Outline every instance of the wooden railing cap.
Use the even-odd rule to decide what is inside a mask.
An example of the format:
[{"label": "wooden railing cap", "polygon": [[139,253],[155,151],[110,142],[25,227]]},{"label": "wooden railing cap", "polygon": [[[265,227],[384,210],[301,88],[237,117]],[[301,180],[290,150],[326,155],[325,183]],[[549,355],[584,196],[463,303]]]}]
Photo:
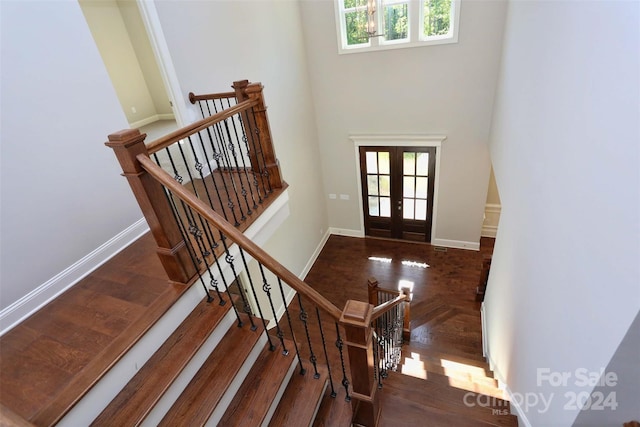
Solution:
[{"label": "wooden railing cap", "polygon": [[137,129],[124,129],[117,132],[108,135],[108,141],[104,144],[111,147],[119,145],[128,145],[125,143],[132,143],[137,142],[147,136],[143,134]]},{"label": "wooden railing cap", "polygon": [[362,301],[352,300],[348,300],[343,310],[340,320],[341,323],[357,326],[366,326],[370,324],[373,307],[371,304]]}]

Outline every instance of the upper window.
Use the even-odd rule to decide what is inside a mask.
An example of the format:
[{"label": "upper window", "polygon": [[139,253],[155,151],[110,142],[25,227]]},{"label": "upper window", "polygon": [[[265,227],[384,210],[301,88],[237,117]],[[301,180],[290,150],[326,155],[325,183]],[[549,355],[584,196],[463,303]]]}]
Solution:
[{"label": "upper window", "polygon": [[460,0],[334,0],[336,5],[336,15],[340,53],[352,53],[371,50],[420,46],[434,44],[453,43],[457,42]]}]

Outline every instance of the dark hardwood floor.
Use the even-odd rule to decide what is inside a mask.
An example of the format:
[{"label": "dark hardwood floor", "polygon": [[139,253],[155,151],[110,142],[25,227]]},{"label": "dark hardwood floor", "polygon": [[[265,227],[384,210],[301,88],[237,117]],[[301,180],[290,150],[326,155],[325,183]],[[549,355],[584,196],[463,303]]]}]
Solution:
[{"label": "dark hardwood floor", "polygon": [[[381,390],[382,415],[380,425],[389,427],[422,425],[429,426],[516,425],[514,417],[502,415],[507,404],[500,399],[493,408],[468,408],[463,405],[463,395],[469,391],[486,394],[499,398],[503,397],[482,356],[480,304],[474,300],[483,258],[493,252],[493,239],[482,239],[480,251],[449,249],[445,252],[437,251],[431,245],[370,238],[363,239],[332,235],[304,280],[341,309],[348,299],[367,301],[367,279],[374,276],[382,287],[397,289],[400,280],[413,283],[413,299],[411,305],[411,342],[403,347],[403,366],[408,374],[392,373]],[[317,417],[314,426],[348,426],[351,418],[351,405],[345,402],[346,391],[341,384],[342,377],[339,353],[334,344],[337,338],[335,323],[326,315],[322,315],[324,339],[332,372],[336,399],[328,397],[332,387],[328,388]],[[324,361],[322,338],[317,319],[310,303],[303,300],[303,305],[308,314],[312,348],[318,360]],[[309,347],[303,343],[300,347],[307,367],[311,368]],[[291,318],[297,319],[301,310],[295,299],[290,305]],[[294,319],[293,324],[297,336],[304,336],[304,328]]]}]

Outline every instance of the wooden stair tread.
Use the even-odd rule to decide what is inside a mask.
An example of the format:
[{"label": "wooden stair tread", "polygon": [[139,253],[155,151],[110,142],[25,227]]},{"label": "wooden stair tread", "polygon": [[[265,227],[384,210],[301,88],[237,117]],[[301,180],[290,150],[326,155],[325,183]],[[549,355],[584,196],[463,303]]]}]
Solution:
[{"label": "wooden stair tread", "polygon": [[322,365],[318,365],[317,369],[319,374],[319,378],[314,378],[314,371],[310,366],[302,376],[299,372],[294,373],[269,424],[270,427],[289,427],[308,426],[312,425],[315,416],[318,410],[328,383],[328,368]]},{"label": "wooden stair tread", "polygon": [[[432,379],[423,380],[393,372],[390,372],[388,377],[384,382],[381,392],[381,401],[390,396],[405,400],[413,405],[417,405],[427,408],[431,411],[438,410],[446,414],[455,414],[496,426],[517,426],[517,418],[512,415],[494,415],[493,410],[500,411],[509,410],[510,406],[507,401],[495,398],[488,399],[491,406],[481,406],[477,405],[471,406],[465,404],[465,396],[468,391],[453,387],[446,383]],[[475,403],[475,395],[466,400]]]},{"label": "wooden stair tread", "polygon": [[208,303],[205,297],[168,339],[94,421],[91,426],[108,425],[138,425],[147,415],[195,354],[211,334],[230,309],[229,302],[224,306],[214,303]]},{"label": "wooden stair tread", "polygon": [[165,292],[156,299],[152,304],[126,331],[115,338],[108,346],[103,349],[79,372],[73,378],[70,382],[66,384],[49,404],[40,409],[29,421],[36,425],[54,425],[127,353],[163,315],[189,287],[183,286],[168,287]]},{"label": "wooden stair tread", "polygon": [[250,329],[248,320],[244,314],[245,319],[243,327],[231,326],[228,331],[180,396],[161,421],[159,425],[169,426],[184,425],[202,425],[206,422],[231,383],[258,341],[263,332],[261,327],[254,331]]},{"label": "wooden stair tread", "polygon": [[[234,426],[238,427],[243,426],[249,427],[262,425],[264,423],[278,391],[286,380],[292,366],[296,365],[298,361],[294,351],[286,355],[282,354],[281,344],[276,339],[271,338],[276,348],[271,352],[268,342],[263,350],[219,423],[220,426],[230,427]],[[293,348],[293,343],[285,340],[286,348]]]}]

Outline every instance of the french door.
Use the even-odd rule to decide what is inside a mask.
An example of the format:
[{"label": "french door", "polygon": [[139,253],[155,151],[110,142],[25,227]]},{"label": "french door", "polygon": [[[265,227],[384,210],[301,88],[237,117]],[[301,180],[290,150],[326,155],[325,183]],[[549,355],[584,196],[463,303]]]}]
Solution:
[{"label": "french door", "polygon": [[433,197],[435,170],[435,147],[372,147],[362,146],[360,150],[360,161],[365,232],[367,236],[391,238],[424,242],[430,242],[433,210]]}]

